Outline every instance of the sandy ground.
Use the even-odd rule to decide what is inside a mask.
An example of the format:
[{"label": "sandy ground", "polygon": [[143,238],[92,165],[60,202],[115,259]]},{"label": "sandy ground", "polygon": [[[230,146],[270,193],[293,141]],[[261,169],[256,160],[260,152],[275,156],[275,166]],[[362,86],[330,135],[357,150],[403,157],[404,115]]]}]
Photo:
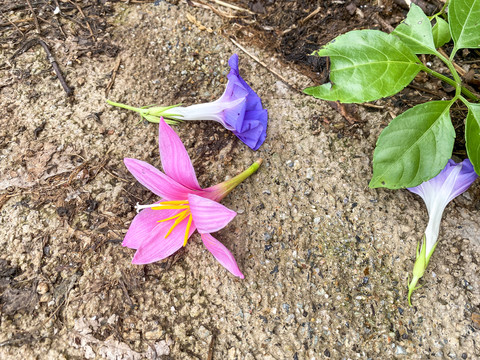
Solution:
[{"label": "sandy ground", "polygon": [[[425,286],[413,294],[414,307],[409,308],[406,297],[407,276],[412,270],[416,245],[426,227],[427,213],[422,200],[405,190],[368,189],[374,144],[380,132],[392,118],[388,110],[360,110],[360,118],[367,123],[351,130],[343,118],[323,102],[295,92],[237,48],[222,33],[223,22],[212,11],[161,2],[157,5],[118,5],[110,39],[121,47],[121,64],[109,99],[135,105],[208,102],[220,96],[226,82],[228,56],[238,52],[243,76],[259,94],[270,114],[267,141],[255,153],[215,122],[191,122],[175,128],[191,155],[201,186],[210,186],[241,172],[258,158],[264,158],[264,165],[222,202],[239,214],[226,228],[215,234],[234,254],[246,279],[238,280],[221,267],[204,247],[198,235],[194,235],[185,250],[167,261],[144,266],[130,265],[134,250],[121,247],[121,240],[135,214],[134,205],[156,200],[126,170],[121,159],[131,156],[160,166],[156,125],[140,122],[135,114],[105,105],[105,88],[117,60],[107,57],[85,58],[69,65],[61,46],[54,49],[68,82],[75,86],[75,97],[70,101],[50,71],[42,49],[37,46],[19,57],[13,67],[1,70],[1,81],[14,83],[0,90],[0,171],[1,207],[0,220],[1,359],[327,359],[383,359],[401,357],[412,359],[474,359],[480,357],[479,226],[480,191],[478,183],[447,207],[442,225],[441,240],[424,279]],[[259,50],[244,42],[245,46],[300,89],[312,84],[298,72],[282,63],[275,54]],[[202,31],[187,19],[187,12],[214,32]],[[34,132],[44,122],[44,130]]]}]

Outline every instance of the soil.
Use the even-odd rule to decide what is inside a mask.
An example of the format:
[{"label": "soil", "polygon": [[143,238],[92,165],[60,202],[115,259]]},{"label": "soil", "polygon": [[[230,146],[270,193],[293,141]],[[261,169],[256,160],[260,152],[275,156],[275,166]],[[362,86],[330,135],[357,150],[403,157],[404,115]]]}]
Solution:
[{"label": "soil", "polygon": [[[406,284],[414,262],[416,246],[427,224],[427,213],[422,200],[405,190],[368,189],[373,151],[379,133],[395,115],[412,105],[414,90],[375,103],[375,107],[336,107],[295,91],[327,80],[329,64],[306,54],[349,29],[395,26],[407,11],[393,2],[306,2],[239,1],[234,4],[254,12],[236,11],[213,2],[118,2],[58,1],[62,15],[53,15],[57,1],[30,1],[38,20],[39,36],[28,3],[6,2],[2,6],[0,50],[0,208],[0,359],[342,359],[429,358],[474,359],[480,356],[479,224],[480,188],[478,182],[446,208],[440,234],[441,239],[424,278],[424,286],[413,294],[414,307],[407,306]],[[230,54],[239,53],[241,75],[261,97],[270,114],[267,141],[255,153],[217,123],[191,122],[175,127],[191,157],[200,184],[207,188],[244,170],[259,157],[265,159],[262,167],[221,202],[239,214],[226,228],[215,234],[233,253],[246,279],[240,280],[230,275],[205,249],[197,233],[185,248],[165,261],[142,266],[130,264],[134,251],[120,245],[135,214],[134,203],[149,203],[157,199],[128,173],[122,162],[124,157],[142,159],[160,168],[157,125],[141,122],[135,114],[106,105],[106,98],[133,105],[195,103],[215,100],[223,93]],[[73,94],[68,97],[39,42],[43,38]],[[268,65],[264,68],[237,47],[231,37]],[[432,99],[447,90],[432,85]],[[427,86],[428,82],[418,77],[416,85]],[[433,2],[422,5],[436,8],[442,4]],[[271,70],[289,81],[285,84]],[[319,7],[317,14],[301,22]]]}]

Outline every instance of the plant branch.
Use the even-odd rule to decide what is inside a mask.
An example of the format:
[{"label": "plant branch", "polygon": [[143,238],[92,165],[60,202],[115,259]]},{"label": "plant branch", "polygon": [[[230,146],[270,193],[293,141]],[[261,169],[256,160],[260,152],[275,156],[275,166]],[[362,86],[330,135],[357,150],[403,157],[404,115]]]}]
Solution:
[{"label": "plant branch", "polygon": [[[444,75],[441,74],[425,66],[421,69],[431,75],[436,77],[444,81],[450,85],[455,87],[456,89],[457,87],[457,83],[453,80]],[[474,101],[479,101],[479,99],[470,91],[466,88],[462,86],[460,86],[461,90],[461,94],[462,93],[469,98]]]},{"label": "plant branch", "polygon": [[435,16],[440,16],[444,14],[449,3],[449,0],[446,0],[445,3],[442,8],[438,13],[433,16],[437,17]]},{"label": "plant branch", "polygon": [[[457,99],[461,92],[462,87],[461,85],[462,83],[460,77],[458,73],[453,65],[452,61],[447,58],[440,53],[441,52],[435,51],[435,55],[441,59],[449,69],[452,74],[456,84],[455,83],[456,92],[455,96]],[[450,58],[451,59],[453,58],[454,52],[452,52],[452,54]]]},{"label": "plant branch", "polygon": [[461,100],[462,104],[463,102],[465,106],[466,104],[467,108],[468,108],[471,103],[466,100],[463,96],[459,96],[459,100]]}]

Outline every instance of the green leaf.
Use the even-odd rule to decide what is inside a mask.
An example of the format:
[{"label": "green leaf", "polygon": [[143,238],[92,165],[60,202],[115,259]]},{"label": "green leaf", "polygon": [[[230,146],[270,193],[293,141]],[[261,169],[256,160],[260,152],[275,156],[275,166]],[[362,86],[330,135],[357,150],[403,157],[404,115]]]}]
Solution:
[{"label": "green leaf", "polygon": [[329,56],[331,61],[330,79],[332,83],[305,89],[305,93],[321,99],[333,101],[338,100],[345,103],[361,103],[375,100],[395,94],[409,84],[421,69],[421,63],[415,54],[398,37],[375,30],[361,30],[349,32],[338,37],[317,52],[316,55],[323,56]]},{"label": "green leaf", "polygon": [[434,54],[436,50],[432,33],[432,28],[429,20],[420,7],[411,2],[410,12],[408,12],[407,17],[402,23],[398,25],[392,33],[397,36],[416,54]]},{"label": "green leaf", "polygon": [[455,50],[463,48],[480,48],[480,0],[451,0],[448,9],[448,15],[451,33],[455,43]]},{"label": "green leaf", "polygon": [[465,131],[466,147],[468,156],[474,167],[475,172],[480,175],[480,104],[476,104],[468,103],[468,112],[466,120]]},{"label": "green leaf", "polygon": [[432,30],[434,42],[435,44],[435,48],[439,48],[448,43],[451,39],[450,29],[448,23],[440,17],[436,17],[436,24],[434,25]]},{"label": "green leaf", "polygon": [[434,101],[418,105],[408,110],[391,121],[379,136],[373,158],[373,176],[369,186],[373,188],[380,187],[385,187],[393,189],[416,186],[438,174],[445,166],[452,153],[455,135],[455,131],[451,122],[449,111],[452,101]]}]

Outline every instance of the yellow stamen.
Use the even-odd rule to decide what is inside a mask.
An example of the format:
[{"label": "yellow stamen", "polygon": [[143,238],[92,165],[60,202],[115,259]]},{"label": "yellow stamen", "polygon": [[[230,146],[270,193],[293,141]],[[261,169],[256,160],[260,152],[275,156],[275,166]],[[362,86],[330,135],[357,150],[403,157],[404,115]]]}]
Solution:
[{"label": "yellow stamen", "polygon": [[184,210],[184,211],[170,217],[165,219],[159,220],[156,222],[163,222],[167,221],[172,220],[180,216],[189,210]]},{"label": "yellow stamen", "polygon": [[170,229],[167,233],[164,238],[167,238],[177,225],[183,220],[191,213],[189,212],[185,211],[180,214],[182,215],[178,217]]},{"label": "yellow stamen", "polygon": [[[156,210],[170,210],[185,209],[189,209],[189,206],[187,205],[183,206],[179,205],[172,205],[168,206],[156,206],[151,208],[151,209]],[[159,205],[161,205],[160,203]]]},{"label": "yellow stamen", "polygon": [[159,204],[164,205],[169,205],[167,204],[174,205],[187,204],[190,202],[187,200],[176,200],[172,201],[164,201]]},{"label": "yellow stamen", "polygon": [[192,221],[192,217],[190,214],[186,228],[184,240],[183,247],[185,247],[187,243],[190,229]]},{"label": "yellow stamen", "polygon": [[175,220],[173,224],[163,238],[167,238],[172,232],[182,221],[188,217],[184,239],[183,246],[186,246],[188,240],[189,234],[193,220],[190,210],[189,201],[187,200],[170,200],[168,201],[163,201],[156,204],[146,205],[137,205],[137,211],[140,211],[142,209],[149,208],[153,210],[183,210],[174,215],[164,219],[156,221],[159,223],[168,221]]}]

